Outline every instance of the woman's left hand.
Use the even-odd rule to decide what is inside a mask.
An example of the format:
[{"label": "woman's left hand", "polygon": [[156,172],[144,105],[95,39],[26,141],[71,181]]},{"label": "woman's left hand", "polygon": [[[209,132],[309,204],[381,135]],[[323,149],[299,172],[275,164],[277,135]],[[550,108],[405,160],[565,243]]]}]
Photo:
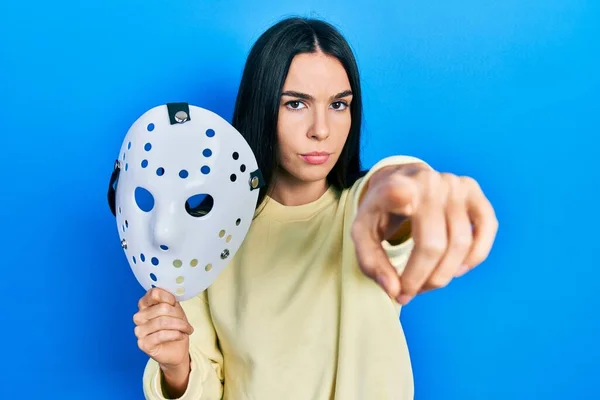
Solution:
[{"label": "woman's left hand", "polygon": [[[377,282],[393,298],[402,304],[407,304],[415,295],[429,290],[446,286],[452,279],[465,273],[481,263],[487,258],[495,239],[498,223],[493,208],[476,181],[469,177],[461,177],[447,173],[439,173],[422,164],[409,164],[399,166],[387,167],[375,173],[369,180],[367,189],[360,203],[351,233],[356,248],[358,262],[362,271]],[[392,238],[409,223],[408,229],[414,241],[414,247],[405,267],[400,276],[391,263],[382,245],[382,241]]]}]

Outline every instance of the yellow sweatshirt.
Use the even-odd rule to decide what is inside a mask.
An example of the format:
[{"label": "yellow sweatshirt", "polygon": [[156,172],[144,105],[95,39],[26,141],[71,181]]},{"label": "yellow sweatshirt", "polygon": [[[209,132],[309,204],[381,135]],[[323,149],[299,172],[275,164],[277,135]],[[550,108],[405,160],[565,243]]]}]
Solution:
[{"label": "yellow sweatshirt", "polygon": [[[190,337],[191,372],[188,387],[181,400],[404,400],[413,399],[413,379],[408,349],[399,319],[400,306],[359,269],[350,230],[356,212],[359,196],[370,176],[383,166],[422,161],[405,155],[383,159],[349,189],[339,192],[331,188],[319,199],[309,204],[298,206],[284,206],[271,198],[259,212],[238,252],[212,285],[197,297],[181,303],[195,331]],[[164,399],[159,365],[150,358],[143,374],[143,390],[147,400]],[[385,240],[384,247],[394,266],[400,270],[404,268],[413,244],[411,239],[394,247]]]}]

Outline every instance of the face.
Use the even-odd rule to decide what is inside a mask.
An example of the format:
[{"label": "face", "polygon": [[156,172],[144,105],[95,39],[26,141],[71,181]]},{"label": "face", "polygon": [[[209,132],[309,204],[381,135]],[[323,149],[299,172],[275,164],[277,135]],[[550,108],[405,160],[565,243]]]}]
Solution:
[{"label": "face", "polygon": [[315,182],[325,180],[339,158],[349,133],[351,122],[350,110],[352,95],[347,74],[342,64],[335,58],[319,52],[298,55],[293,59],[282,91],[277,128],[278,142],[278,153],[280,168],[289,176],[301,182]]}]

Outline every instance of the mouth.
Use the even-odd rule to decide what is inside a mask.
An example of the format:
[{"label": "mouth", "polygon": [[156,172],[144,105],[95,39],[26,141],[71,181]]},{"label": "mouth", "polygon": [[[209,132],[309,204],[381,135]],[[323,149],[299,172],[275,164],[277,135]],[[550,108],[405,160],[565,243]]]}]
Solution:
[{"label": "mouth", "polygon": [[310,152],[312,153],[301,154],[300,156],[308,163],[312,165],[318,165],[323,164],[328,161],[329,157],[330,157],[330,153],[324,152]]}]

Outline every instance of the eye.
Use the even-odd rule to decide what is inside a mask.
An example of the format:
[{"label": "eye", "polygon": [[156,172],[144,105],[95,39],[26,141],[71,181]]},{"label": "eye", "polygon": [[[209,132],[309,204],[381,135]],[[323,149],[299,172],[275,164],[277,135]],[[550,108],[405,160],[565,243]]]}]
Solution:
[{"label": "eye", "polygon": [[151,211],[154,206],[154,198],[152,194],[146,189],[142,187],[137,187],[134,192],[135,201],[137,205],[142,211],[147,212]]},{"label": "eye", "polygon": [[210,213],[214,205],[214,200],[212,196],[208,194],[197,194],[192,196],[187,200],[185,204],[185,208],[189,215],[196,217],[201,217],[205,216]]},{"label": "eye", "polygon": [[290,101],[285,104],[287,108],[292,110],[294,111],[299,110],[305,107],[305,106],[302,102],[297,100],[292,100],[294,101]]},{"label": "eye", "polygon": [[348,106],[347,102],[339,101],[331,104],[331,106],[334,110],[338,111],[342,111],[346,109]]}]

